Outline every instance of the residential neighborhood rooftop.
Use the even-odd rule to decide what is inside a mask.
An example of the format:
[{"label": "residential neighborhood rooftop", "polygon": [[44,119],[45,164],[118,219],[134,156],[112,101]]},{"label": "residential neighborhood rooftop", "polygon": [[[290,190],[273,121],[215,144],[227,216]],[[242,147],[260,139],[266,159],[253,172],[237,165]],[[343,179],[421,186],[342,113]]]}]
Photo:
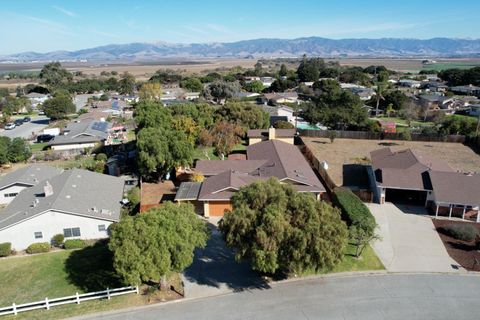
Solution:
[{"label": "residential neighborhood rooftop", "polygon": [[16,184],[21,184],[31,186],[37,185],[40,182],[46,179],[49,179],[60,174],[63,170],[48,165],[42,164],[32,164],[19,169],[12,172],[0,178],[0,189],[3,189],[11,185]]}]

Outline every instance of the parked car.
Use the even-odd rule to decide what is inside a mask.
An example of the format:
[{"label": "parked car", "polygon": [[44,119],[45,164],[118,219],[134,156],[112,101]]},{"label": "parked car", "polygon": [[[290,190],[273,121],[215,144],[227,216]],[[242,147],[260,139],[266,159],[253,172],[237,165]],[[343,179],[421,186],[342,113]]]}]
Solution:
[{"label": "parked car", "polygon": [[4,130],[11,130],[15,128],[17,126],[13,123],[7,123],[4,128],[6,129]]},{"label": "parked car", "polygon": [[23,122],[30,122],[31,120],[31,118],[27,116],[28,117],[25,117],[23,118]]},{"label": "parked car", "polygon": [[54,136],[52,135],[46,134],[42,134],[37,136],[37,143],[41,143],[48,142],[54,138]]},{"label": "parked car", "polygon": [[22,125],[24,123],[23,119],[16,119],[14,122],[15,125],[18,126]]}]

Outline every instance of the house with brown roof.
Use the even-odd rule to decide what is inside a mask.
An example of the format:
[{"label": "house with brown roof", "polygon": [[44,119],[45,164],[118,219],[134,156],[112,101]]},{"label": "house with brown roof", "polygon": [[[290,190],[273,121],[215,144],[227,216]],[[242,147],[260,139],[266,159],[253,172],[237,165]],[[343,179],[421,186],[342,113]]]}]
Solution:
[{"label": "house with brown roof", "polygon": [[276,129],[272,127],[268,129],[254,129],[248,130],[247,134],[248,140],[250,145],[264,141],[271,140],[278,140],[294,145],[294,137],[296,133],[296,129]]},{"label": "house with brown roof", "polygon": [[425,155],[420,154],[414,150],[409,149],[393,152],[389,147],[371,152],[372,164],[368,171],[371,184],[376,202],[380,203],[391,202],[399,202],[414,205],[421,205],[431,209],[437,215],[443,215],[472,219],[480,221],[478,213],[480,204],[480,174],[468,174],[457,172],[442,160]]},{"label": "house with brown roof", "polygon": [[[295,145],[278,140],[269,140],[247,146],[247,160],[203,160],[196,163],[195,169],[204,175],[205,179],[202,183],[195,186],[188,185],[188,189],[182,184],[177,194],[176,201],[190,201],[195,200],[203,203],[203,212],[206,217],[213,216],[223,216],[224,212],[232,209],[231,196],[241,188],[254,182],[274,177],[283,183],[291,184],[298,192],[310,192],[320,199],[321,195],[325,193],[325,189],[300,151]],[[197,190],[198,194],[193,196],[191,190]]]}]

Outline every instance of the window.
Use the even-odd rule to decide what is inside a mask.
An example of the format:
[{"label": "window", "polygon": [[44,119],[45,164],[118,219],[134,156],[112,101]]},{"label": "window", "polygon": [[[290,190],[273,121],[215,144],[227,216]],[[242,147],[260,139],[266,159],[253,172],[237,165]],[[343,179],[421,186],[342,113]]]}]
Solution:
[{"label": "window", "polygon": [[42,232],[34,232],[34,235],[35,239],[42,239],[43,237],[43,236]]},{"label": "window", "polygon": [[4,194],[5,199],[6,198],[11,197],[15,197],[19,194],[17,193],[8,193]]},{"label": "window", "polygon": [[104,224],[100,225],[98,225],[98,231],[103,232],[101,231],[106,231],[106,228]]},{"label": "window", "polygon": [[74,237],[79,237],[81,235],[80,230],[81,229],[77,227],[75,228],[69,228],[63,229],[63,233],[65,238]]}]

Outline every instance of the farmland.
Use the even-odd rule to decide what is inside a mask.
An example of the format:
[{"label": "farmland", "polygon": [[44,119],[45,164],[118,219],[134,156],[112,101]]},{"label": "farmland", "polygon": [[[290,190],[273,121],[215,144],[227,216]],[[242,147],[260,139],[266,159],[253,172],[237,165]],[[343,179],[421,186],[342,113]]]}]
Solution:
[{"label": "farmland", "polygon": [[343,173],[345,164],[364,164],[369,162],[370,154],[371,151],[389,146],[394,150],[401,150],[409,148],[415,149],[420,153],[429,155],[446,161],[453,169],[465,172],[478,172],[480,167],[480,156],[467,146],[459,143],[433,142],[374,140],[348,139],[335,139],[332,144],[329,139],[323,138],[315,138],[301,137],[305,144],[315,155],[319,161],[326,161],[329,167],[328,173],[333,180],[337,185],[342,185],[344,181]]}]

